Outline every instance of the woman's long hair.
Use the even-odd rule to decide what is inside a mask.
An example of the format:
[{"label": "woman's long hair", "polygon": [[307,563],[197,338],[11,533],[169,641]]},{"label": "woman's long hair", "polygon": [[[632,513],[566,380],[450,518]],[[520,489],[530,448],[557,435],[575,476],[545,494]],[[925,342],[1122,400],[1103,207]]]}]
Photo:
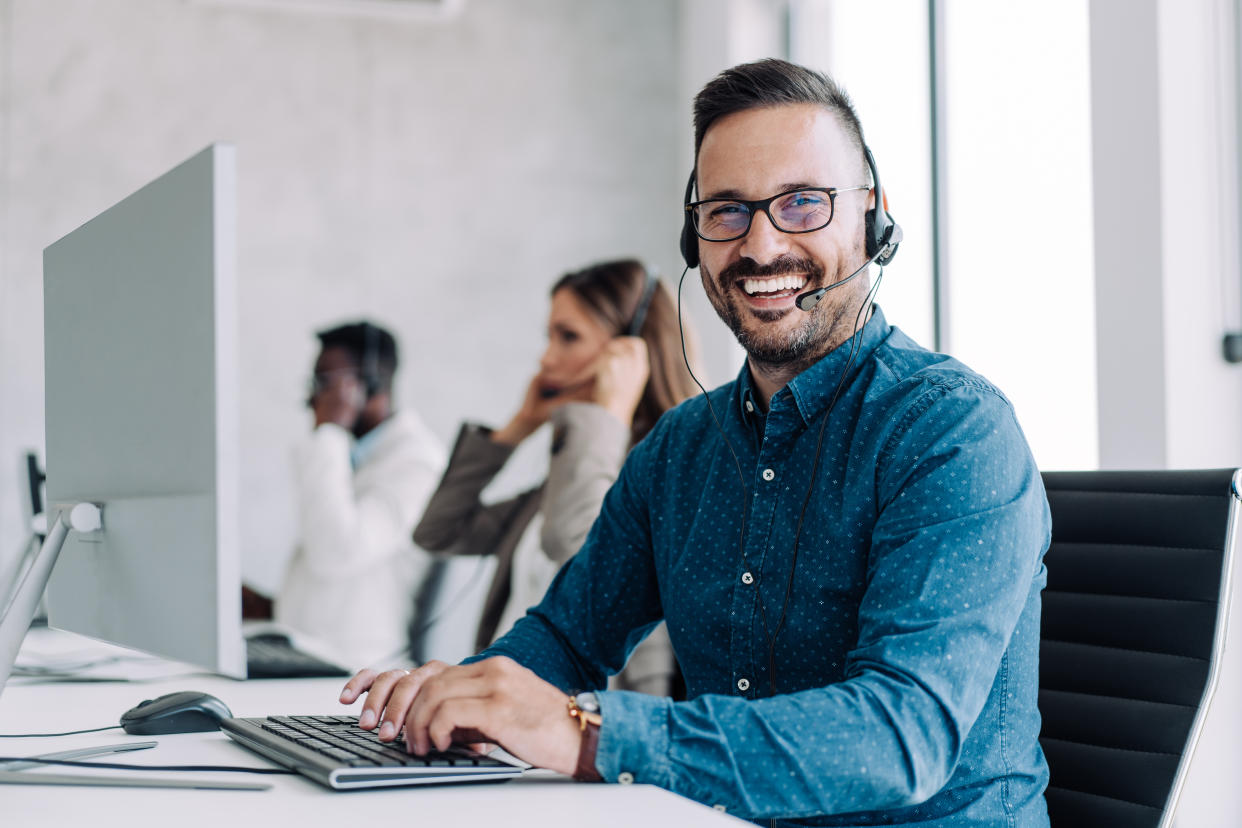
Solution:
[{"label": "woman's long hair", "polygon": [[[631,441],[634,445],[649,432],[663,412],[699,392],[684,362],[676,306],[664,283],[659,282],[651,297],[639,334],[646,343],[649,357],[650,376],[633,418]],[[551,294],[568,287],[610,332],[618,336],[627,334],[647,290],[649,270],[636,258],[600,263],[565,275],[554,284]],[[693,335],[686,323],[687,351],[693,361]]]}]

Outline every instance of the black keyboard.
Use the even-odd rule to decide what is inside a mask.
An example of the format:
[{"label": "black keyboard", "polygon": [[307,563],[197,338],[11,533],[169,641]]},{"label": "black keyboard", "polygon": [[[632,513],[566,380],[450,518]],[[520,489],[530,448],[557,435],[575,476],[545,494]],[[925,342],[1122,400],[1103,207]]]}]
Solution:
[{"label": "black keyboard", "polygon": [[246,638],[247,652],[247,678],[286,678],[343,677],[352,674],[339,665],[333,664],[295,648],[287,636],[273,633],[263,633]]},{"label": "black keyboard", "polygon": [[406,752],[401,738],[391,742],[380,742],[375,732],[361,729],[353,715],[325,716],[276,716],[247,719],[226,719],[220,724],[225,733],[247,747],[332,788],[341,789],[417,784],[477,781],[498,781],[520,775],[522,767],[457,746],[446,751],[417,755]]}]

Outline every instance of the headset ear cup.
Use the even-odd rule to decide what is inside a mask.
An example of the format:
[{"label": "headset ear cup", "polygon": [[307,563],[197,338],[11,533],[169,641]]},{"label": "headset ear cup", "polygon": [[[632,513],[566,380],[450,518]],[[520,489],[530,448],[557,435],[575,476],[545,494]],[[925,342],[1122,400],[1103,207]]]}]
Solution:
[{"label": "headset ear cup", "polygon": [[680,250],[688,268],[694,268],[699,265],[698,242],[698,237],[693,225],[693,219],[689,210],[684,209],[692,201],[696,179],[693,170],[689,177],[683,201],[683,225],[680,240]]},{"label": "headset ear cup", "polygon": [[879,240],[875,232],[876,214],[875,208],[865,211],[865,249],[866,257],[870,259],[876,255],[879,249]]},{"label": "headset ear cup", "polygon": [[378,394],[382,387],[379,375],[379,369],[380,333],[377,327],[368,322],[363,322],[365,337],[365,346],[360,374],[364,385],[367,400]]},{"label": "headset ear cup", "polygon": [[697,235],[694,230],[689,212],[686,213],[680,240],[680,249],[687,266],[692,269],[699,265],[698,254]]},{"label": "headset ear cup", "polygon": [[[897,243],[901,241],[902,235],[901,230],[887,210],[885,191],[882,186],[874,157],[869,147],[863,146],[864,156],[871,175],[875,202],[874,206],[865,212],[865,248],[868,259],[875,258],[882,267],[887,265],[895,255]],[[885,247],[889,247],[883,258],[878,255]]]}]

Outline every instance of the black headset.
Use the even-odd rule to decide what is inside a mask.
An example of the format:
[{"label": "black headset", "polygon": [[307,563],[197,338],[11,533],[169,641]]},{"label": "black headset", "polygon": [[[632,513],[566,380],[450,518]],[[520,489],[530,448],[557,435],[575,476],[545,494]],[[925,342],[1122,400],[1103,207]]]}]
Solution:
[{"label": "black headset", "polygon": [[364,335],[364,347],[359,374],[359,378],[364,385],[366,396],[368,401],[382,390],[383,384],[380,374],[380,329],[365,320],[362,324]]},{"label": "black headset", "polygon": [[625,331],[625,336],[640,336],[647,315],[659,283],[658,278],[648,269],[644,266],[645,287],[634,312],[630,322]]},{"label": "black headset", "polygon": [[[875,206],[865,212],[865,250],[869,261],[875,261],[882,267],[888,265],[896,253],[898,244],[901,240],[900,228],[884,206],[884,194],[874,157],[869,148],[864,146],[863,150],[870,172],[875,193]],[[680,239],[680,249],[688,268],[699,266],[698,235],[695,229],[691,205],[697,178],[693,170],[689,177],[684,198],[684,221]]]}]

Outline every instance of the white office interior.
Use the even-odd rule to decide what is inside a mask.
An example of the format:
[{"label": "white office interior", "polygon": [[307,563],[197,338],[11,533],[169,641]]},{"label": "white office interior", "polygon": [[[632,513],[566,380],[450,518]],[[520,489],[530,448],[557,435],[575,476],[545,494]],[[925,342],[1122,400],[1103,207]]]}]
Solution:
[{"label": "white office interior", "polygon": [[[515,407],[541,351],[548,288],[560,274],[593,261],[634,254],[650,262],[672,287],[682,272],[676,243],[691,152],[689,99],[708,77],[732,63],[775,54],[827,69],[853,94],[906,239],[877,296],[891,322],[981,370],[1010,395],[1042,468],[1204,468],[1242,465],[1242,367],[1223,358],[1223,337],[1242,330],[1242,8],[1233,0],[630,0],[0,0],[0,573],[16,559],[30,532],[20,457],[43,444],[42,249],[137,188],[217,140],[237,146],[243,574],[259,587],[274,588],[293,540],[289,461],[293,441],[310,427],[304,400],[319,327],[367,316],[395,331],[403,351],[397,404],[416,408],[447,445],[464,417],[496,424]],[[1182,804],[1182,825],[1233,825],[1242,810],[1242,660],[1235,643]],[[683,295],[709,385],[728,380],[741,365],[741,353],[709,309],[692,272]],[[511,491],[537,476],[546,443],[536,443],[496,486]],[[504,216],[480,217],[470,208],[479,193],[500,191],[512,205]]]}]

